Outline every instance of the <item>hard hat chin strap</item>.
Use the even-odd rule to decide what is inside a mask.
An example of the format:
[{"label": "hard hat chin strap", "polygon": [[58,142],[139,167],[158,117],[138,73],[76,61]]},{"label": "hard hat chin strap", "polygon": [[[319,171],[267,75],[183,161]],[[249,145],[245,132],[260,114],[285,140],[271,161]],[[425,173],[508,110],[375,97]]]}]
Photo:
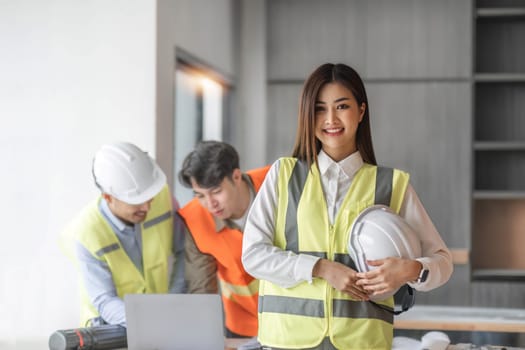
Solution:
[{"label": "hard hat chin strap", "polygon": [[397,316],[406,311],[410,309],[415,303],[415,293],[413,289],[409,286],[405,284],[404,292],[402,298],[401,306],[401,310],[396,310],[384,305],[375,302],[371,300],[369,302],[375,306],[392,314]]}]

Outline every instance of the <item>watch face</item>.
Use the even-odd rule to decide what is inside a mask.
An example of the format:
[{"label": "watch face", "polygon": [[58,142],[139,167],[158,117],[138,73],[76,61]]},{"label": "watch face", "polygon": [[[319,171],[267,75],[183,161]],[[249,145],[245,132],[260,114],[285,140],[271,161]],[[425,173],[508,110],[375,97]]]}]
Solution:
[{"label": "watch face", "polygon": [[422,283],[426,281],[428,277],[429,271],[428,269],[423,269],[420,274],[419,278],[419,282]]}]

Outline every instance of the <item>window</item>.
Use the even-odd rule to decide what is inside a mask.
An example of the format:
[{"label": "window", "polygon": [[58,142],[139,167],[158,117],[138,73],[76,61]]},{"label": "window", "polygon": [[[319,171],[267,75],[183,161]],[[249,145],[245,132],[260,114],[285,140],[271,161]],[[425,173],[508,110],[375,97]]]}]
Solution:
[{"label": "window", "polygon": [[181,185],[178,180],[178,176],[183,160],[200,140],[223,140],[224,108],[227,89],[226,84],[191,66],[182,63],[177,66],[175,76],[174,141],[174,183],[175,195],[182,207],[194,196],[192,190]]}]

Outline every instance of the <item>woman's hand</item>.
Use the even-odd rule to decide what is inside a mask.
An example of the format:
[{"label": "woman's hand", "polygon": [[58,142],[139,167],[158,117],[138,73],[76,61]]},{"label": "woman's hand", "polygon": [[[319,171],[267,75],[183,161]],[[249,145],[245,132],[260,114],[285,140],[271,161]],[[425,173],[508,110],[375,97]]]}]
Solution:
[{"label": "woman's hand", "polygon": [[397,291],[401,286],[410,281],[415,281],[417,278],[422,267],[421,263],[416,260],[394,257],[390,257],[390,258],[367,261],[367,264],[375,267],[372,271],[356,273],[357,280],[356,284],[368,292],[370,296],[373,296]]},{"label": "woman's hand", "polygon": [[314,266],[312,273],[312,277],[319,277],[325,279],[331,286],[340,291],[346,292],[356,299],[361,300],[369,300],[368,293],[363,286],[357,285],[358,278],[358,273],[354,270],[340,263],[331,261],[324,259],[320,259]]}]

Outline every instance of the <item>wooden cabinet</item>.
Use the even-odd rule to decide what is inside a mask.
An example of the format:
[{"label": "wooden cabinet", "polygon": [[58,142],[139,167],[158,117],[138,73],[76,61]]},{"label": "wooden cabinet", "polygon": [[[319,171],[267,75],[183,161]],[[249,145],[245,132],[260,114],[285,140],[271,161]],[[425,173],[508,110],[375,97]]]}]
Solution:
[{"label": "wooden cabinet", "polygon": [[473,83],[474,87],[473,196],[472,253],[472,275],[474,279],[493,280],[525,280],[525,255],[521,248],[525,246],[525,1],[493,0],[477,0],[475,8],[475,46]]}]

